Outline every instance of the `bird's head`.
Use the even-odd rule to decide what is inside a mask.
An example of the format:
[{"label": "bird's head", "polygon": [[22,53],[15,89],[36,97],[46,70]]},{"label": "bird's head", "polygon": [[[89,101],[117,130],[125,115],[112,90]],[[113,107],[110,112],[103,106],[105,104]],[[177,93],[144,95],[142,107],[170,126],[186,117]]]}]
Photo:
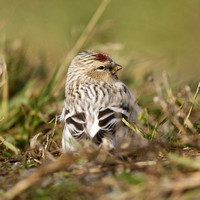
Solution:
[{"label": "bird's head", "polygon": [[90,77],[91,78],[99,81],[112,82],[118,79],[116,74],[121,68],[122,70],[122,66],[116,63],[108,56],[104,54],[91,52],[85,51],[76,56],[72,62],[72,63],[69,68],[69,71],[76,73],[81,73],[81,75]]}]

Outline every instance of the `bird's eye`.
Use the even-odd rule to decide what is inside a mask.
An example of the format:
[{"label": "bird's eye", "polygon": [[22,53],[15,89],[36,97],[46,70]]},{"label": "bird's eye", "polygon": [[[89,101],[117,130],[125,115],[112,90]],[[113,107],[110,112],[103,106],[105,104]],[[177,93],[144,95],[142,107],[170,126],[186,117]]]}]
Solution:
[{"label": "bird's eye", "polygon": [[104,66],[100,66],[96,69],[103,70],[106,68]]}]

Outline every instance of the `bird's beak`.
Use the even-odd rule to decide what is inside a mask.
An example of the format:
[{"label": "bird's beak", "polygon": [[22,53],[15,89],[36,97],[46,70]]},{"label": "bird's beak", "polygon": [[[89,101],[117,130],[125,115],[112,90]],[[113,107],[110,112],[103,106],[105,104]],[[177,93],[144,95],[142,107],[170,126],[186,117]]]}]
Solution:
[{"label": "bird's beak", "polygon": [[113,75],[114,74],[118,71],[122,69],[122,66],[118,64],[116,64],[112,67],[111,71]]}]

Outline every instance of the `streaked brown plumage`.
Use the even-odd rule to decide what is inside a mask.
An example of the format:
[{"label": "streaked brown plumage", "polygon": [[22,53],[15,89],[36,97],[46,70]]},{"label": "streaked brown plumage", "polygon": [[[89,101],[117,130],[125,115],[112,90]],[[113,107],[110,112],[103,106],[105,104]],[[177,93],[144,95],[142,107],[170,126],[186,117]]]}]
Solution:
[{"label": "streaked brown plumage", "polygon": [[76,149],[74,144],[78,143],[82,139],[89,139],[100,146],[104,137],[108,139],[110,148],[114,148],[120,138],[129,132],[129,130],[122,122],[122,116],[133,123],[136,120],[138,109],[135,99],[125,84],[124,84],[117,78],[116,72],[122,68],[121,66],[116,63],[109,57],[103,54],[85,51],[76,56],[72,61],[71,65],[69,66],[65,90],[65,104],[61,116],[61,120],[65,122],[65,126],[63,131],[62,144],[64,151],[73,151]]}]

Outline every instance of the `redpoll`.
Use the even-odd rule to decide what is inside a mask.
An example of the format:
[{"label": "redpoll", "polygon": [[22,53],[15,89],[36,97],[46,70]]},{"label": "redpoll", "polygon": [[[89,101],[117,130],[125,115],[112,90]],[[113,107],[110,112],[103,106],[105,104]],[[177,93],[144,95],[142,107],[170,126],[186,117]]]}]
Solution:
[{"label": "redpoll", "polygon": [[101,146],[103,140],[106,139],[109,141],[109,148],[112,149],[119,143],[120,138],[129,133],[129,128],[124,125],[121,118],[124,118],[131,122],[135,122],[138,114],[138,107],[134,97],[129,90],[127,86],[118,79],[116,72],[122,68],[121,66],[114,62],[111,58],[104,54],[85,51],[77,55],[73,60],[68,70],[65,91],[65,103],[60,119],[65,122],[62,139],[62,146],[64,151],[72,151],[76,150],[77,145],[81,139],[88,139],[96,144]]}]

